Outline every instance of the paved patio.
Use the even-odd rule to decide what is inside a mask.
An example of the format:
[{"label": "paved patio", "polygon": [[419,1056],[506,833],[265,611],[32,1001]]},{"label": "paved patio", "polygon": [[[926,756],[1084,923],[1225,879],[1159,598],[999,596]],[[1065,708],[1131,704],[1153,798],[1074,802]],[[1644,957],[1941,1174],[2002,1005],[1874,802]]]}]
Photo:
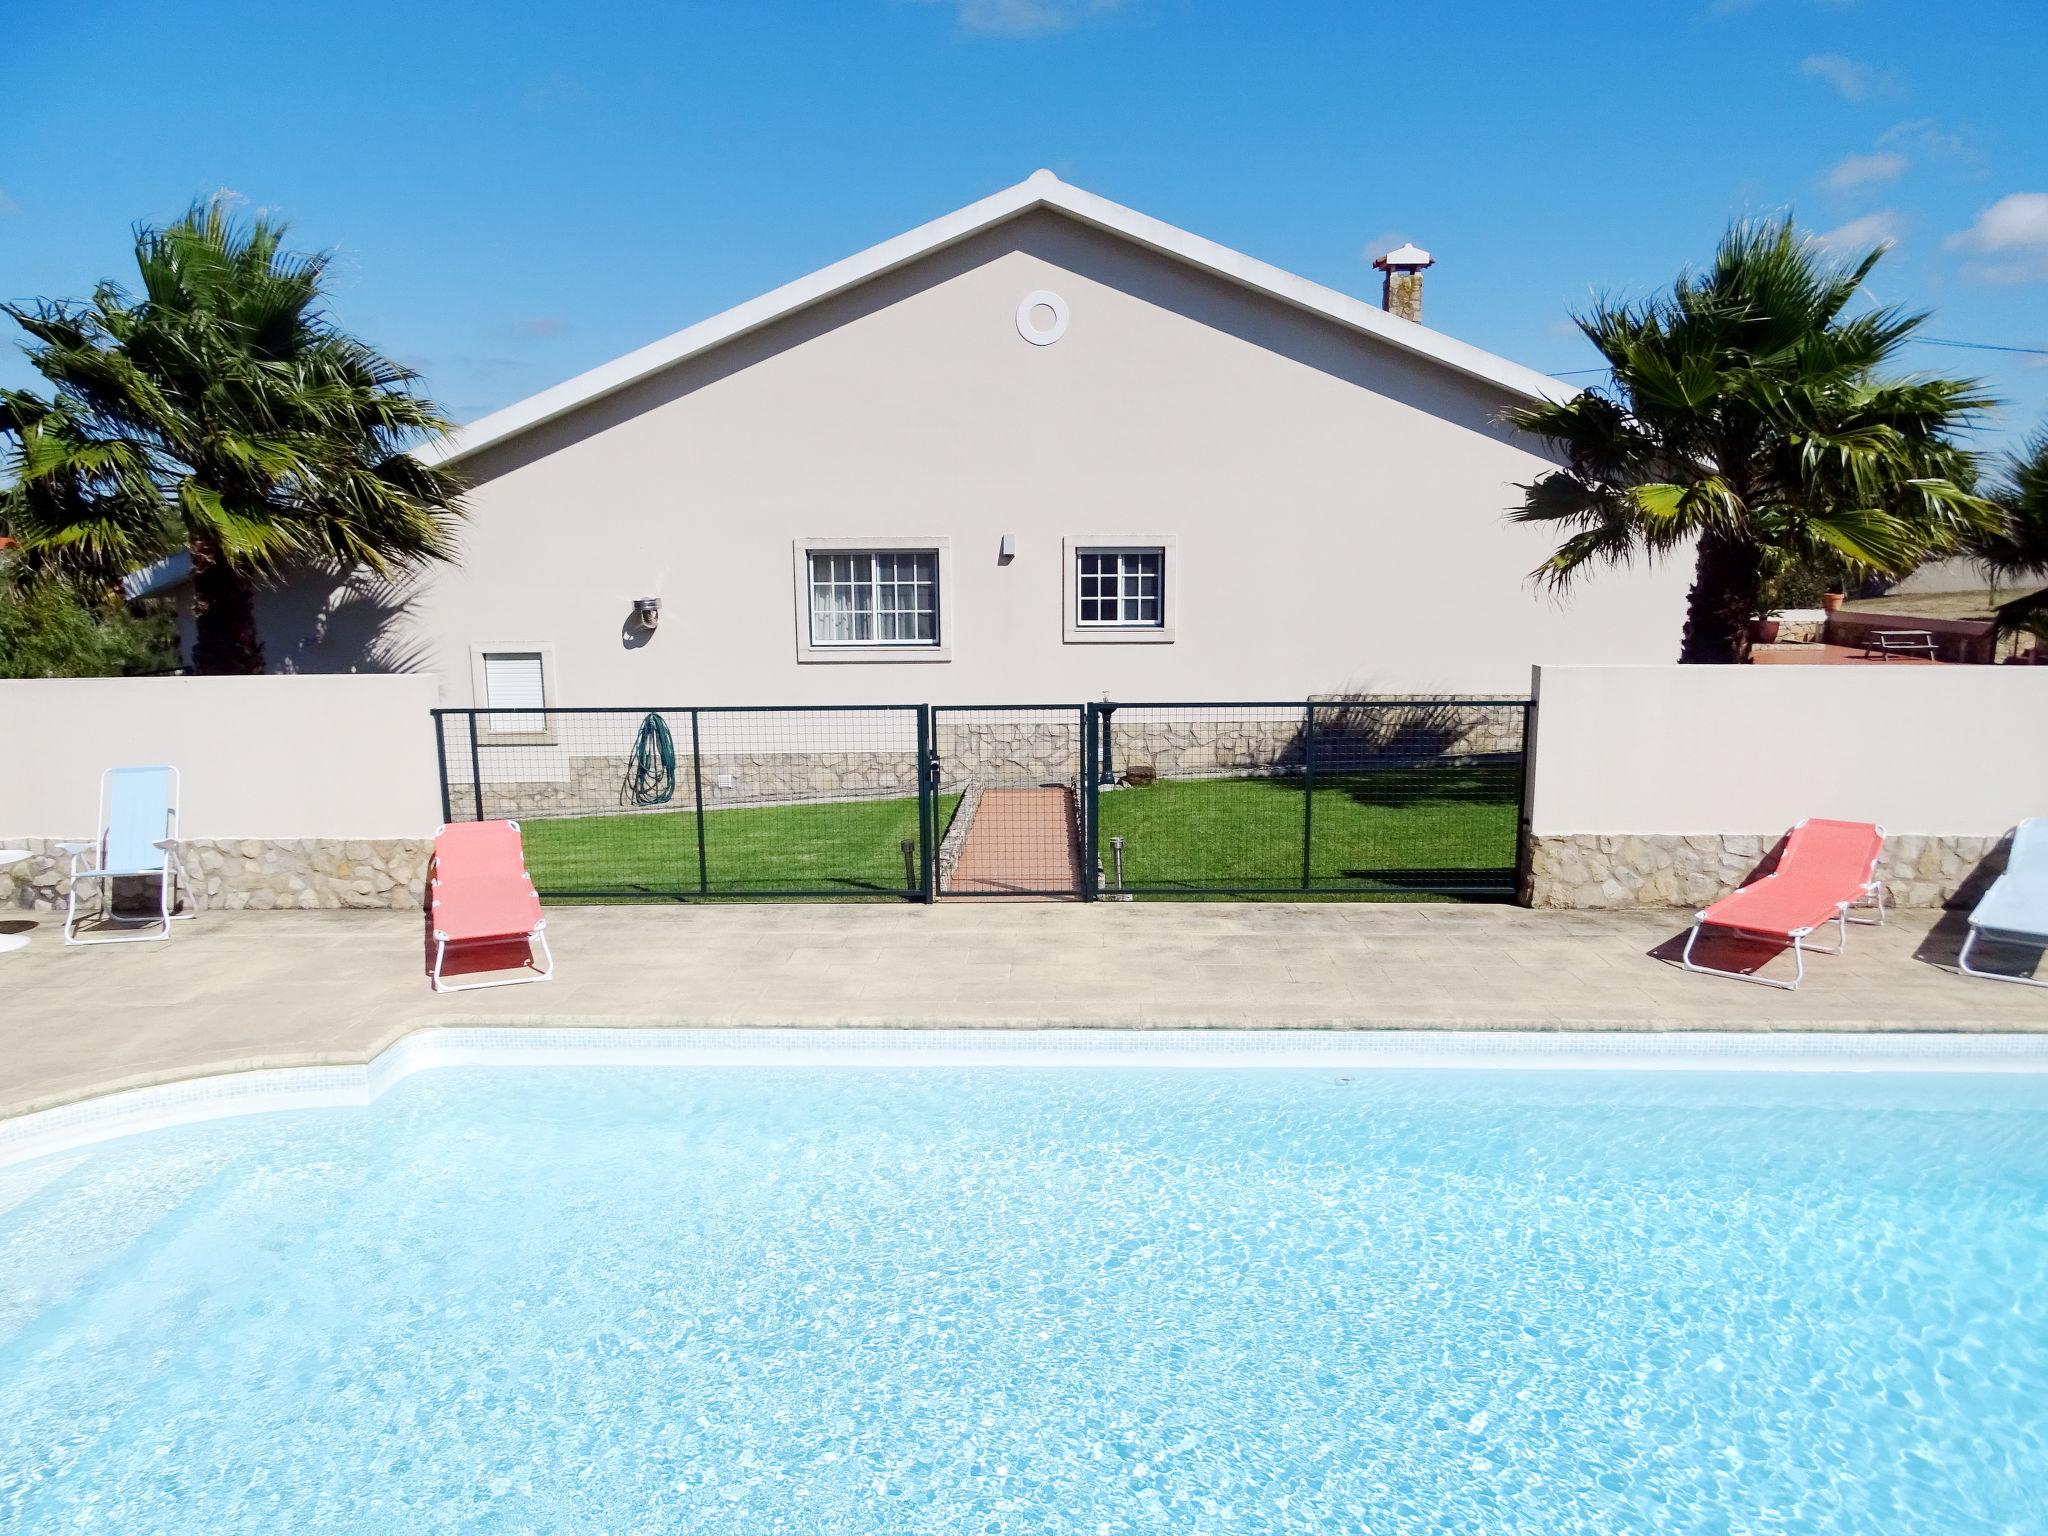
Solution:
[{"label": "paved patio", "polygon": [[[1967,980],[1949,971],[1962,931],[1960,914],[1906,913],[1884,929],[1855,928],[1847,957],[1814,957],[1798,994],[1682,973],[1664,959],[1684,924],[1679,912],[1576,913],[1442,905],[1104,904],[553,909],[549,918],[559,973],[548,985],[437,995],[427,985],[424,923],[418,913],[204,913],[162,943],[67,949],[46,915],[27,950],[0,958],[0,1117],[123,1087],[250,1067],[363,1061],[411,1029],[441,1023],[931,1027],[1144,1026],[2048,1031],[2048,991]],[[23,930],[28,914],[4,914],[0,930]]]},{"label": "paved patio", "polygon": [[1906,665],[1929,666],[1947,664],[1937,658],[1908,654],[1869,654],[1864,647],[1825,643],[1759,645],[1752,648],[1752,663],[1760,665]]}]

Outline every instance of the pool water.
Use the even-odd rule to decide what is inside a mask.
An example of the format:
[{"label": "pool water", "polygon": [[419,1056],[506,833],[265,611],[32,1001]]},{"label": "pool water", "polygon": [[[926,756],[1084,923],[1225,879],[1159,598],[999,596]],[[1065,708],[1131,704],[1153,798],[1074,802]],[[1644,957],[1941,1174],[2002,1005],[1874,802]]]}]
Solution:
[{"label": "pool water", "polygon": [[0,1172],[0,1531],[145,1533],[1123,1533],[2034,1533],[2048,1530],[2048,1078],[2030,1075],[790,1067],[453,1069],[412,1077],[367,1109],[282,1113],[152,1134]]}]

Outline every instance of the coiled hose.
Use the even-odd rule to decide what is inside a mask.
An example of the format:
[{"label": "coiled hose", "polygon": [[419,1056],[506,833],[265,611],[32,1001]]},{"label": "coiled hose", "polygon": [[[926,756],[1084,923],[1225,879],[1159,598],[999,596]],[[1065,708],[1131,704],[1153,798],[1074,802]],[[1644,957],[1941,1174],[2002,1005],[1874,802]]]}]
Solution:
[{"label": "coiled hose", "polygon": [[621,803],[643,806],[669,803],[674,793],[676,781],[676,759],[670,732],[659,713],[649,712],[640,725],[621,792]]}]

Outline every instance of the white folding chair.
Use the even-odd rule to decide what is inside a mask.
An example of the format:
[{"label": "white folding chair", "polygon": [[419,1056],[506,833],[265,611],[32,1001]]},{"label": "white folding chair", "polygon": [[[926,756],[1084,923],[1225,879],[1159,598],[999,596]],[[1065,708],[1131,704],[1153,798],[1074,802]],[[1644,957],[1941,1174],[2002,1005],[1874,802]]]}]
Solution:
[{"label": "white folding chair", "polygon": [[[99,836],[96,842],[62,842],[59,846],[70,858],[70,892],[63,936],[66,945],[167,939],[171,920],[196,915],[191,911],[173,914],[176,877],[183,872],[178,858],[176,828],[180,783],[177,769],[167,766],[110,768],[102,776],[99,807]],[[113,881],[128,878],[158,881],[158,908],[154,914],[122,916],[113,909]],[[79,891],[85,882],[98,882],[98,919],[112,925],[147,924],[157,931],[78,935]]]}]

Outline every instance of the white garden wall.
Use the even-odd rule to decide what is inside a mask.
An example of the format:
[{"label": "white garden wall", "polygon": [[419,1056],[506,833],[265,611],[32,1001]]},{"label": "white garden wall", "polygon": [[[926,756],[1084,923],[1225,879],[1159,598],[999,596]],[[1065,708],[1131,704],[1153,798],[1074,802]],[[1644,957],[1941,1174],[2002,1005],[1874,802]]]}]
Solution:
[{"label": "white garden wall", "polygon": [[1873,665],[1854,667],[1539,666],[1530,799],[1531,899],[1540,906],[1698,905],[1738,882],[1793,823],[1806,815],[1879,822],[1892,836],[1884,870],[1900,903],[1939,903],[1982,886],[2002,839],[2021,818],[2048,814],[2048,671],[2026,667]]},{"label": "white garden wall", "polygon": [[100,771],[110,765],[171,764],[182,776],[181,835],[194,838],[431,837],[440,818],[431,711],[436,701],[437,679],[418,675],[331,676],[201,677],[4,681],[0,689],[0,833],[79,838],[94,834]]},{"label": "white garden wall", "polygon": [[170,764],[180,770],[182,787],[179,829],[193,896],[226,907],[416,906],[440,809],[431,711],[438,680],[426,675],[337,675],[0,681],[0,846],[29,847],[38,857],[0,871],[0,907],[52,908],[63,903],[66,862],[56,843],[96,836],[100,774],[108,766]]}]

